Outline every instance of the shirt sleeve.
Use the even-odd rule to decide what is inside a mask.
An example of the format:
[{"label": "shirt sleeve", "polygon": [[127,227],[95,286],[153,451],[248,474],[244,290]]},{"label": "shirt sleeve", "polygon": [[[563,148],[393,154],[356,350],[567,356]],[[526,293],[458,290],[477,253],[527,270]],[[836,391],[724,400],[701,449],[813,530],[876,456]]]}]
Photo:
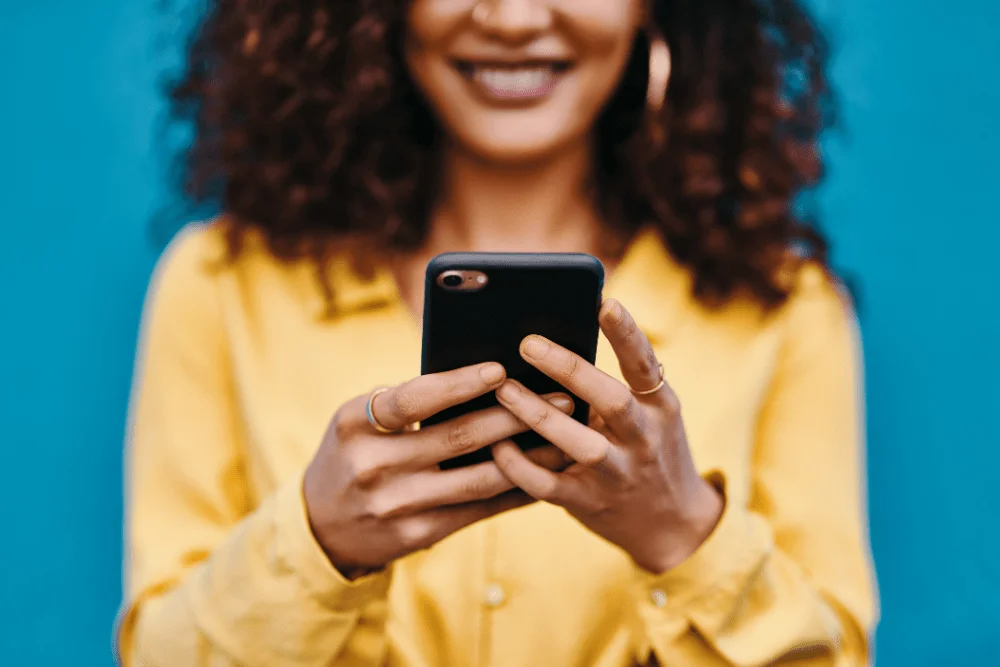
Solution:
[{"label": "shirt sleeve", "polygon": [[[812,269],[783,313],[784,339],[772,383],[760,417],[753,463],[753,493],[748,507],[728,503],[713,534],[685,563],[661,575],[637,572],[635,592],[641,628],[637,659],[648,664],[651,651],[660,664],[803,665],[859,666],[870,663],[870,636],[878,614],[869,548],[864,489],[864,448],[860,358],[854,315],[832,285]],[[706,477],[725,494],[726,479],[720,472],[710,472]]]},{"label": "shirt sleeve", "polygon": [[329,665],[374,666],[384,662],[386,598],[390,575],[385,571],[349,583],[334,569],[311,534],[301,489],[301,473],[270,497],[258,502],[249,494],[241,452],[241,438],[223,331],[223,316],[218,294],[219,268],[212,268],[204,229],[189,229],[173,244],[154,275],[143,321],[130,414],[127,457],[125,597],[117,628],[117,649],[121,664],[195,667],[240,665],[295,666]]}]

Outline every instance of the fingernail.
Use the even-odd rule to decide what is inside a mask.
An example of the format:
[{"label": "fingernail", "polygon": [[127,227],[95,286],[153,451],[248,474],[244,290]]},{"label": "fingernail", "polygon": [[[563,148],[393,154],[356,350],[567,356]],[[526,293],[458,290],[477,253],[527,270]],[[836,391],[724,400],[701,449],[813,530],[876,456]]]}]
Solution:
[{"label": "fingernail", "polygon": [[561,411],[567,413],[573,410],[574,402],[568,396],[561,394],[548,397],[548,402]]},{"label": "fingernail", "polygon": [[522,347],[522,353],[526,356],[536,358],[541,358],[545,356],[549,348],[548,342],[537,336],[532,335],[523,340]]},{"label": "fingernail", "polygon": [[487,385],[492,386],[499,384],[505,379],[505,370],[500,364],[494,363],[487,363],[480,367],[479,371],[482,378]]},{"label": "fingernail", "polygon": [[616,324],[621,321],[623,314],[620,304],[614,299],[608,299],[605,302],[601,310],[600,318],[605,320],[612,324]]},{"label": "fingernail", "polygon": [[506,381],[496,390],[497,397],[504,402],[512,402],[517,398],[519,391],[518,387],[512,381]]}]

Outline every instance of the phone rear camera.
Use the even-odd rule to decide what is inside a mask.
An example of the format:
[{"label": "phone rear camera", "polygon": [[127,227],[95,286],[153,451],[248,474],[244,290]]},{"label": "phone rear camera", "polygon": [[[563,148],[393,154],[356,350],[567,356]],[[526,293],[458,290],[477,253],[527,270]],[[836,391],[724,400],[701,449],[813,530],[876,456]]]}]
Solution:
[{"label": "phone rear camera", "polygon": [[442,277],[442,282],[445,286],[450,287],[459,287],[462,283],[462,276],[452,274]]}]

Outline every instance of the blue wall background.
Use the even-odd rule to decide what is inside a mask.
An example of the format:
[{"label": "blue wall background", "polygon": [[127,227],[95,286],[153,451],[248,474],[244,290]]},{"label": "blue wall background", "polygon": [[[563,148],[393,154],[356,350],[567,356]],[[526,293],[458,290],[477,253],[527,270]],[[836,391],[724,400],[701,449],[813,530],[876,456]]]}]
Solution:
[{"label": "blue wall background", "polygon": [[[871,522],[884,607],[877,641],[880,666],[991,664],[1000,620],[1000,574],[996,487],[1000,445],[997,429],[1000,378],[1000,222],[997,211],[1000,89],[1000,5],[988,0],[952,4],[919,0],[828,0],[819,3],[840,45],[835,71],[843,96],[848,132],[830,145],[834,171],[821,196],[838,263],[861,278],[868,376]],[[154,83],[165,59],[151,45],[166,27],[151,10],[152,1],[0,0],[0,403],[0,544],[0,664],[109,666],[111,625],[120,593],[121,442],[140,303],[157,251],[147,238],[147,220],[162,197],[161,165],[153,146],[159,103]]]}]

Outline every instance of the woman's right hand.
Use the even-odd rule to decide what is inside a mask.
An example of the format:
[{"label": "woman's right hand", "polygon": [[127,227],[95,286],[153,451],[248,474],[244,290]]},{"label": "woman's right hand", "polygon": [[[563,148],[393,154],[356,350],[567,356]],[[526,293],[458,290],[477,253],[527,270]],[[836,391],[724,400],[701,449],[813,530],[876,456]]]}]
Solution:
[{"label": "woman's right hand", "polygon": [[[312,531],[334,566],[348,578],[379,569],[403,555],[426,548],[463,527],[487,517],[534,502],[530,496],[515,488],[492,461],[452,470],[440,470],[438,463],[507,439],[530,429],[500,405],[420,430],[381,434],[368,421],[366,411],[369,394],[350,400],[337,411],[304,478],[304,497]],[[389,429],[402,429],[446,409],[496,389],[506,378],[501,364],[486,363],[443,373],[421,376],[377,395],[371,409],[378,423]],[[541,465],[554,469],[567,465],[563,453],[551,446],[532,450],[527,454]],[[545,397],[567,415],[573,411],[572,401],[563,393]]]}]

